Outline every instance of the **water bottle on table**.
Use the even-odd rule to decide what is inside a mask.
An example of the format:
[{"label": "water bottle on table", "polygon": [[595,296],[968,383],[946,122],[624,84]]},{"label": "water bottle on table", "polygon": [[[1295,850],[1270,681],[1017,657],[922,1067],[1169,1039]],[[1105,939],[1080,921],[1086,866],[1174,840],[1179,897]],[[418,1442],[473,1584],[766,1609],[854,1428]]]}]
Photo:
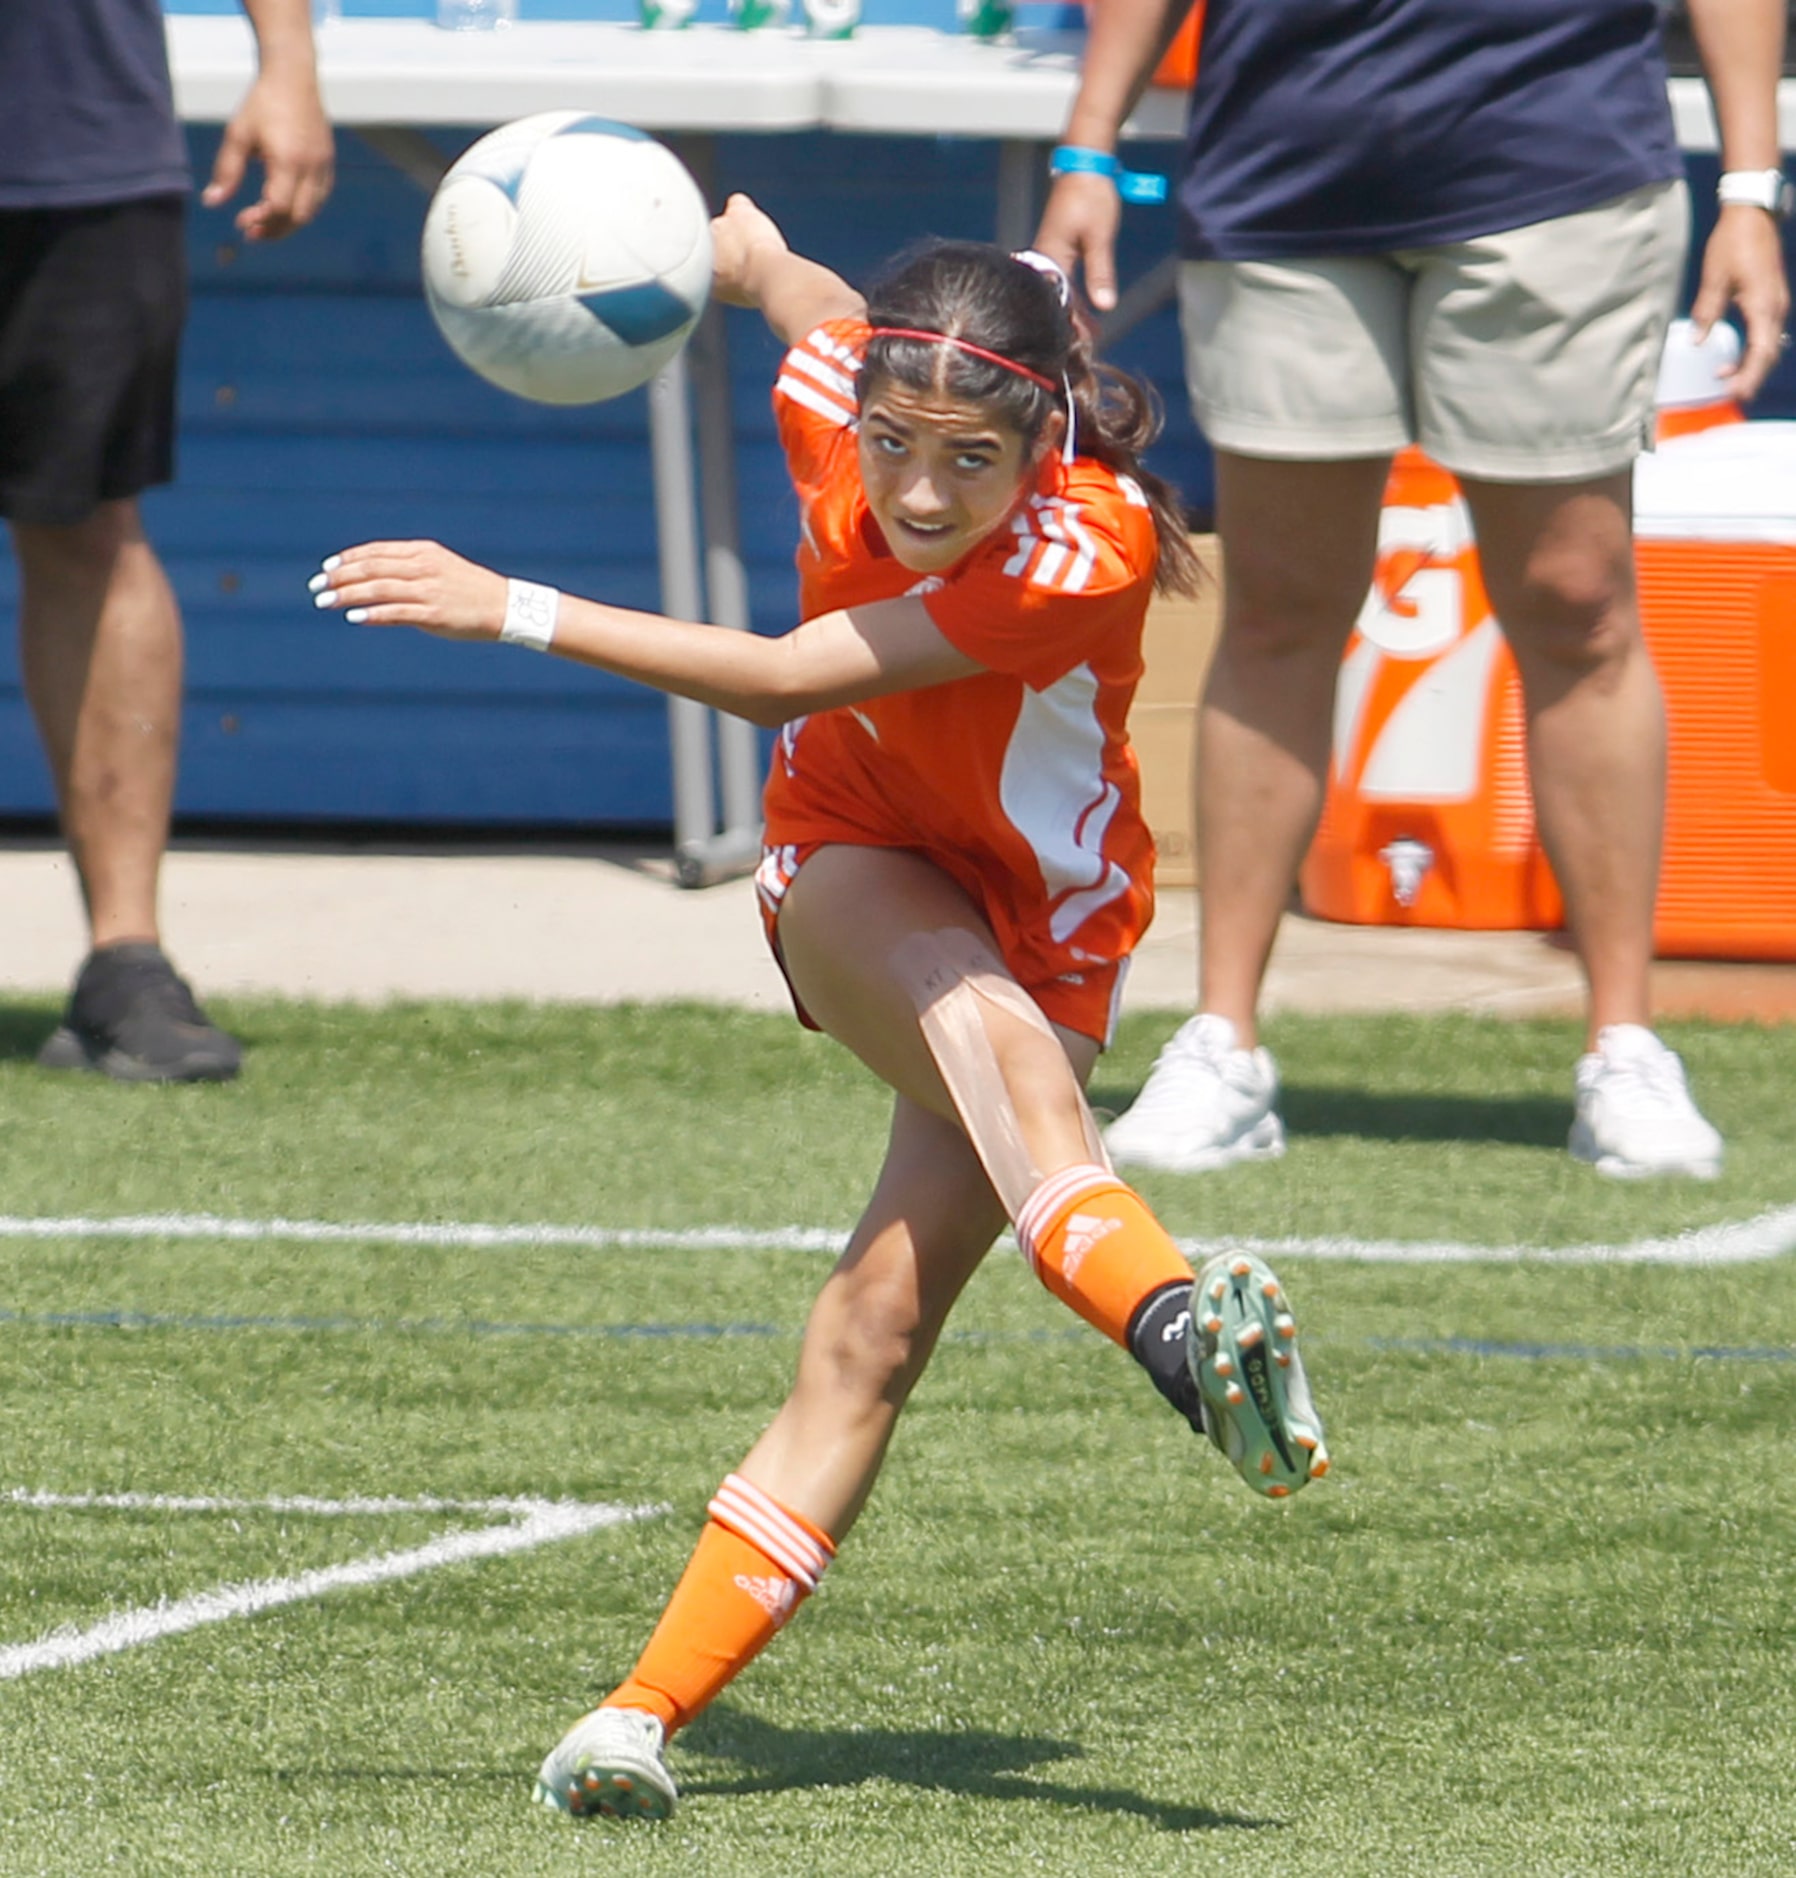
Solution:
[{"label": "water bottle on table", "polygon": [[1000,39],[1013,31],[1015,23],[1014,0],[957,0],[956,12],[962,30],[978,39],[989,41]]},{"label": "water bottle on table", "polygon": [[812,38],[838,40],[852,37],[861,17],[861,0],[803,0],[808,31]]},{"label": "water bottle on table", "polygon": [[439,27],[451,31],[480,31],[506,27],[515,22],[518,16],[518,0],[437,0],[436,20]]},{"label": "water bottle on table", "polygon": [[786,25],[790,14],[790,0],[729,0],[728,11],[731,23],[739,30],[779,29]]}]

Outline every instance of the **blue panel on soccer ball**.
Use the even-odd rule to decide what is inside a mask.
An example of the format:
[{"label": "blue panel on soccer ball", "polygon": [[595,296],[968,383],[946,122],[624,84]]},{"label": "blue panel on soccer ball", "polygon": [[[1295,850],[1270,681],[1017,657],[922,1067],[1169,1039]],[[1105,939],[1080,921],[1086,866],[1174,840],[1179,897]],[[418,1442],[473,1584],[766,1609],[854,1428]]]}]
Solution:
[{"label": "blue panel on soccer ball", "polygon": [[518,201],[523,178],[528,165],[530,152],[526,149],[516,153],[505,170],[482,168],[479,172],[483,179],[490,182],[501,191],[516,205]]},{"label": "blue panel on soccer ball", "polygon": [[659,282],[647,282],[626,287],[584,294],[577,297],[600,321],[631,346],[642,346],[667,337],[692,320],[693,308]]},{"label": "blue panel on soccer ball", "polygon": [[651,141],[649,134],[638,128],[596,115],[587,115],[573,121],[553,133],[558,137],[579,134],[607,135],[630,141]]}]

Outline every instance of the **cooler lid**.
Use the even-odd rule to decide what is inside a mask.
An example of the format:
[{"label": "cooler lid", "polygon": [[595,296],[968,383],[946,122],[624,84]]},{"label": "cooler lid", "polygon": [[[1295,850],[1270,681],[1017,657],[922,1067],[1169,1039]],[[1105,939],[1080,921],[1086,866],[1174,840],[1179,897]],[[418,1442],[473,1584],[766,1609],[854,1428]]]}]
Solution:
[{"label": "cooler lid", "polygon": [[1634,473],[1635,533],[1641,538],[1796,543],[1796,421],[1767,420],[1725,425],[1669,440],[1637,460]]}]

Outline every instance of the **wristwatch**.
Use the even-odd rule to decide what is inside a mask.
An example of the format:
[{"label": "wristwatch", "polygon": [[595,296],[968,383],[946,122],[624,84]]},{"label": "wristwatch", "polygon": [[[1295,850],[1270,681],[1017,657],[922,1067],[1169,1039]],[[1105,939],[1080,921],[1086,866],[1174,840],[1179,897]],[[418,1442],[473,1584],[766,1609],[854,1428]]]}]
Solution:
[{"label": "wristwatch", "polygon": [[1717,202],[1722,206],[1740,205],[1757,207],[1781,219],[1789,214],[1796,203],[1796,191],[1779,169],[1726,171],[1720,175],[1717,185]]}]

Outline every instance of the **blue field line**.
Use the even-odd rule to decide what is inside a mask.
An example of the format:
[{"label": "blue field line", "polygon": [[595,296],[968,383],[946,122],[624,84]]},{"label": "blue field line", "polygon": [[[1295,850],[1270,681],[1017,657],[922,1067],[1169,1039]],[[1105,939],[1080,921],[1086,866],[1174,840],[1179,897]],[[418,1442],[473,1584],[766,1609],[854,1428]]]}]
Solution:
[{"label": "blue field line", "polygon": [[[305,1333],[628,1340],[696,1340],[797,1338],[797,1328],[759,1323],[662,1323],[577,1325],[466,1320],[360,1319],[348,1316],[154,1313],[126,1310],[28,1312],[0,1308],[0,1323],[35,1328]],[[1796,1361],[1796,1349],[1775,1347],[1601,1345],[1443,1337],[1406,1339],[1376,1338],[1363,1339],[1363,1347],[1384,1353],[1527,1360],[1632,1362],[1702,1360],[1775,1364]],[[962,1344],[1083,1342],[1090,1334],[1079,1326],[1059,1330],[948,1330],[941,1341]]]},{"label": "blue field line", "polygon": [[[152,1313],[125,1309],[33,1312],[0,1309],[0,1323],[35,1328],[56,1328],[222,1332],[254,1330],[294,1333],[656,1340],[663,1339],[798,1338],[799,1327],[754,1323],[659,1323],[568,1325],[536,1322],[514,1323],[483,1320],[362,1319],[346,1316]],[[971,1329],[946,1331],[943,1340],[967,1343],[996,1342],[1049,1342],[1082,1340],[1088,1333],[1071,1326],[1064,1331],[1024,1330],[1010,1332]]]},{"label": "blue field line", "polygon": [[1368,1338],[1370,1348],[1394,1353],[1548,1360],[1628,1362],[1701,1359],[1732,1362],[1784,1363],[1796,1361],[1796,1349],[1784,1347],[1674,1346],[1610,1346],[1531,1341],[1505,1341],[1453,1337],[1408,1339]]}]

